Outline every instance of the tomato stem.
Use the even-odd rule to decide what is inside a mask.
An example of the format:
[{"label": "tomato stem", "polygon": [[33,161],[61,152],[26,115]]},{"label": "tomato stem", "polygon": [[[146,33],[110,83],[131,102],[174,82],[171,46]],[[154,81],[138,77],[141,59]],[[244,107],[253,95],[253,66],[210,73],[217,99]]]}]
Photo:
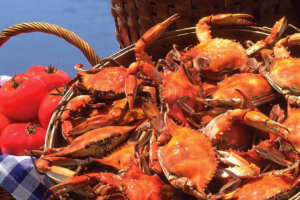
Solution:
[{"label": "tomato stem", "polygon": [[45,72],[50,74],[53,73],[53,74],[57,72],[57,69],[55,65],[54,68],[51,64],[48,66],[47,67],[45,70]]},{"label": "tomato stem", "polygon": [[35,124],[31,124],[29,121],[29,124],[28,122],[25,130],[28,135],[31,134],[35,134],[36,133],[36,129],[37,125]]},{"label": "tomato stem", "polygon": [[12,78],[12,82],[11,86],[15,89],[19,87],[22,83],[23,82],[19,82],[15,80],[16,75],[15,74]]},{"label": "tomato stem", "polygon": [[64,96],[66,93],[68,88],[67,87],[64,83],[62,83],[63,87],[63,91],[59,90],[60,89],[54,86],[56,91],[58,92],[56,93],[48,93],[55,96]]}]

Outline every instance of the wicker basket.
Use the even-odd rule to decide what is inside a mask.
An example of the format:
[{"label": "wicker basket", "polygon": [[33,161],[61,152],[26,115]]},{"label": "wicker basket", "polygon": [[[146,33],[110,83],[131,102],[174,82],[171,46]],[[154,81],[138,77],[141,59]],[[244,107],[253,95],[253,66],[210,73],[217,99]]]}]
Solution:
[{"label": "wicker basket", "polygon": [[[57,36],[65,40],[79,49],[85,56],[92,66],[93,66],[100,62],[100,59],[96,53],[88,43],[87,43],[78,36],[72,32],[59,26],[42,22],[30,22],[28,23],[21,23],[7,28],[3,30],[0,34],[0,47],[8,40],[12,37],[23,33],[36,32],[40,32],[52,34]],[[0,199],[15,199],[6,191],[2,188],[0,186]]]},{"label": "wicker basket", "polygon": [[[173,44],[177,44],[179,49],[183,48],[187,46],[187,44],[196,44],[197,40],[194,27],[190,27],[192,28],[187,28],[169,32],[164,34],[157,40],[147,48],[147,52],[152,55],[154,60],[160,58],[168,52],[173,46]],[[45,148],[55,148],[65,146],[69,143],[62,137],[62,131],[60,125],[59,118],[64,110],[67,102],[69,102],[76,95],[73,89],[74,88],[70,88],[62,100],[57,110],[53,113],[47,132],[45,144]],[[238,41],[243,41],[247,40],[256,41],[264,38],[270,33],[270,29],[265,27],[230,27],[232,28],[224,27],[219,27],[212,30],[212,37],[219,37],[231,39],[234,39]],[[134,49],[134,45],[130,45],[117,53],[111,56],[114,60],[126,67],[128,67],[135,59]],[[93,67],[102,67],[115,66],[115,62],[107,61],[103,62]],[[77,199],[73,195],[77,194],[71,194],[70,198]],[[297,200],[293,197],[288,200]]]},{"label": "wicker basket", "polygon": [[172,29],[177,29],[194,26],[201,17],[213,14],[226,13],[248,13],[254,16],[258,25],[272,27],[273,24],[283,16],[287,16],[288,22],[296,26],[300,26],[300,14],[298,11],[300,7],[300,0],[111,0],[111,12],[114,18],[116,28],[115,32],[121,48],[123,48],[137,41],[145,31],[154,25],[162,21],[173,14],[177,12],[181,13],[182,17],[169,28]]}]

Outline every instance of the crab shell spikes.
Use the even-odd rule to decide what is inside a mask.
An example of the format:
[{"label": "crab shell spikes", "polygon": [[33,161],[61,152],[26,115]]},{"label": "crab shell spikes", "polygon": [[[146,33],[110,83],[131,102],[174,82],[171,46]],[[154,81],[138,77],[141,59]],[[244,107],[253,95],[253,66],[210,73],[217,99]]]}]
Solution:
[{"label": "crab shell spikes", "polygon": [[131,159],[131,164],[129,168],[124,172],[122,172],[120,176],[121,176],[124,190],[125,190],[126,196],[131,200],[145,200],[143,199],[152,200],[167,200],[172,198],[174,194],[174,192],[172,188],[161,180],[157,174],[150,176],[146,174],[134,163],[133,159]]}]

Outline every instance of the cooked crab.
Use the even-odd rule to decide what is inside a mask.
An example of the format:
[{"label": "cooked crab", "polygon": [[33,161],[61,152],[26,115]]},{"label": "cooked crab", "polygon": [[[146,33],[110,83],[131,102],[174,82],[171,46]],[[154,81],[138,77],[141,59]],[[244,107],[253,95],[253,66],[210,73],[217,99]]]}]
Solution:
[{"label": "cooked crab", "polygon": [[266,67],[262,68],[261,72],[266,79],[267,79],[270,84],[275,89],[280,93],[285,96],[285,97],[290,104],[300,106],[300,96],[299,98],[300,90],[300,84],[299,79],[300,73],[299,69],[300,59],[298,58],[292,58],[286,48],[293,45],[299,44],[300,40],[300,34],[297,33],[282,39],[275,44],[274,50],[275,58],[267,59],[266,60]]},{"label": "cooked crab", "polygon": [[279,38],[285,29],[286,25],[286,20],[284,17],[274,25],[270,35],[263,40],[256,43],[247,50],[244,49],[241,44],[230,39],[216,38],[211,38],[209,25],[251,25],[255,24],[248,20],[254,16],[246,14],[220,14],[218,15],[213,15],[200,19],[196,27],[196,34],[200,43],[193,47],[181,52],[176,53],[177,49],[173,50],[173,53],[175,60],[179,60],[185,62],[190,69],[191,67],[192,73],[198,72],[203,77],[210,79],[219,80],[223,79],[226,74],[231,74],[239,70],[241,66],[245,63],[252,54],[273,43]]},{"label": "cooked crab", "polygon": [[190,128],[179,126],[170,122],[165,124],[157,109],[149,103],[144,103],[143,108],[145,113],[151,120],[152,125],[159,134],[158,140],[157,141],[159,146],[157,152],[159,162],[166,177],[173,186],[180,189],[185,192],[201,199],[205,199],[206,197],[204,190],[212,178],[217,168],[217,162],[214,149],[206,137],[202,134]]}]

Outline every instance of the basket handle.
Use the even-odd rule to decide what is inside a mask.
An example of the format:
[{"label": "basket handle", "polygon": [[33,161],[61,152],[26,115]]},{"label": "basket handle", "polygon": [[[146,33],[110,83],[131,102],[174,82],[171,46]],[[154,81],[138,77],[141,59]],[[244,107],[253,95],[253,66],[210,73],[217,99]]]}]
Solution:
[{"label": "basket handle", "polygon": [[65,40],[79,49],[85,56],[92,66],[93,66],[100,62],[101,60],[91,46],[77,35],[71,31],[54,24],[50,24],[45,22],[28,22],[24,23],[20,23],[9,27],[3,30],[0,34],[0,47],[8,40],[13,36],[18,35],[22,33],[39,32],[47,33],[55,35]]}]

